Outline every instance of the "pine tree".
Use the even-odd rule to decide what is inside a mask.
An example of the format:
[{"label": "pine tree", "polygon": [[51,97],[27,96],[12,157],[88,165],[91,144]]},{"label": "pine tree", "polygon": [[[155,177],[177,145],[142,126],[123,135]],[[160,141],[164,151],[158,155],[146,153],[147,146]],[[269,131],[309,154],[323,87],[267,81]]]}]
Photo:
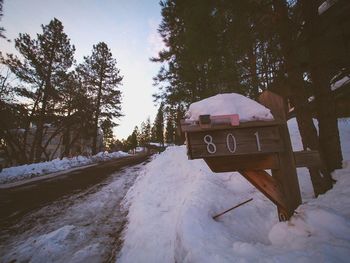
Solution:
[{"label": "pine tree", "polygon": [[151,128],[151,142],[157,142],[156,127],[156,125],[155,120]]},{"label": "pine tree", "polygon": [[113,130],[113,125],[110,119],[106,119],[101,122],[101,127],[103,134],[103,141],[106,148],[110,148],[110,146],[114,139]]},{"label": "pine tree", "polygon": [[143,121],[142,120],[140,127],[140,129],[138,137],[138,141],[140,146],[145,146],[146,142],[146,136],[145,132],[146,128],[145,129],[146,123]]},{"label": "pine tree", "polygon": [[[159,89],[158,93],[154,94],[155,99],[163,101],[168,105],[175,106],[182,103],[187,105],[193,102],[219,93],[234,92],[257,98],[258,91],[265,86],[259,83],[259,79],[262,74],[258,74],[259,62],[257,51],[264,49],[264,45],[258,46],[257,35],[254,29],[258,19],[253,16],[260,6],[257,1],[234,1],[230,0],[224,1],[196,0],[189,3],[183,0],[169,0],[161,2],[163,20],[160,26],[159,31],[166,46],[153,61],[162,63],[162,67],[154,80]],[[271,78],[274,74],[268,67],[266,75]]]},{"label": "pine tree", "polygon": [[23,127],[23,126],[28,115],[28,112],[25,106],[19,103],[14,99],[15,93],[15,89],[12,85],[14,78],[9,70],[5,67],[1,67],[0,74],[0,150],[4,152],[7,158],[10,163],[14,161],[21,164],[26,163],[27,159],[25,154],[23,145],[24,145],[23,139],[19,134],[11,132],[19,127]]},{"label": "pine tree", "polygon": [[172,144],[174,143],[175,135],[175,128],[173,116],[172,114],[168,114],[166,121],[165,142],[166,141],[167,144]]},{"label": "pine tree", "polygon": [[[1,21],[3,14],[3,0],[0,0],[0,21]],[[3,32],[6,30],[2,27],[0,27],[0,38],[6,38]]]},{"label": "pine tree", "polygon": [[136,152],[136,148],[138,145],[138,139],[139,133],[138,128],[136,125],[131,136],[130,142],[131,144],[131,149],[134,149],[134,153]]},{"label": "pine tree", "polygon": [[92,122],[93,110],[93,101],[88,95],[85,88],[82,84],[79,74],[75,71],[69,73],[64,81],[59,86],[60,102],[58,106],[63,128],[63,142],[64,150],[61,155],[61,158],[70,155],[71,147],[75,144],[77,140],[82,139],[87,141],[92,136],[91,132],[93,124]]},{"label": "pine tree", "polygon": [[157,142],[161,144],[163,147],[164,143],[164,105],[162,102],[160,105],[155,119],[153,129],[154,127],[155,142]]},{"label": "pine tree", "polygon": [[183,118],[184,118],[185,114],[185,110],[182,104],[179,104],[176,109],[175,116],[175,139],[174,143],[177,145],[179,145],[183,144],[185,140],[185,136],[184,135],[181,131],[181,125],[180,123]]},{"label": "pine tree", "polygon": [[119,87],[123,78],[120,74],[120,70],[116,66],[117,62],[113,57],[111,52],[106,43],[101,42],[93,46],[92,55],[84,58],[84,63],[79,66],[78,69],[83,78],[84,84],[87,88],[89,93],[93,98],[94,102],[94,112],[93,121],[94,125],[93,132],[94,130],[92,149],[93,153],[97,153],[97,143],[98,127],[102,120],[108,120],[115,125],[113,120],[122,116],[121,111],[121,94]]},{"label": "pine tree", "polygon": [[4,62],[18,78],[21,81],[28,84],[18,91],[21,95],[33,101],[26,127],[28,131],[31,120],[37,123],[37,127],[33,143],[29,157],[30,161],[40,161],[43,152],[45,154],[45,148],[43,144],[43,127],[45,122],[52,122],[53,120],[56,108],[55,104],[59,98],[57,84],[61,82],[67,71],[72,65],[74,60],[73,56],[75,48],[70,44],[70,40],[64,32],[62,23],[56,17],[47,25],[42,25],[43,34],[37,34],[37,39],[33,39],[27,34],[20,34],[15,41],[15,47],[22,56],[23,60],[13,55],[9,55]]}]

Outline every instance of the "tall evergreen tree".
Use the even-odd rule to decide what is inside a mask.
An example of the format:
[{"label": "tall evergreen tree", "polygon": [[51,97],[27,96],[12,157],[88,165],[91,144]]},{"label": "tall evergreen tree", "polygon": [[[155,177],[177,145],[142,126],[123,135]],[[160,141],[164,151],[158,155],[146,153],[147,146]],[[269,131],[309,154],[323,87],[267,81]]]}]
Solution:
[{"label": "tall evergreen tree", "polygon": [[110,119],[106,119],[101,122],[101,127],[103,134],[103,141],[106,148],[109,148],[114,139],[113,132],[113,125]]},{"label": "tall evergreen tree", "polygon": [[[3,12],[3,0],[0,0],[0,21],[2,20]],[[5,29],[3,29],[5,28],[1,26],[0,29],[0,38],[6,38],[4,34]]]},{"label": "tall evergreen tree", "polygon": [[[160,26],[159,31],[166,46],[153,61],[163,64],[158,74],[154,79],[160,90],[155,94],[155,98],[163,101],[168,105],[188,104],[218,93],[233,92],[244,94],[257,99],[258,90],[266,87],[259,79],[264,75],[258,72],[261,68],[257,52],[267,46],[262,45],[258,46],[258,34],[254,31],[259,19],[254,16],[255,12],[262,6],[267,5],[256,1],[225,1],[197,0],[189,2],[182,0],[170,0],[161,2],[163,20]],[[265,76],[272,77],[274,73],[268,68]]]},{"label": "tall evergreen tree", "polygon": [[151,142],[157,142],[156,129],[156,123],[154,122],[151,128]]},{"label": "tall evergreen tree", "polygon": [[99,125],[102,121],[107,119],[115,125],[114,119],[122,116],[121,111],[121,93],[119,89],[123,78],[120,74],[120,70],[116,67],[117,63],[106,43],[101,42],[93,46],[92,55],[84,58],[84,63],[78,66],[78,70],[81,74],[85,85],[87,86],[89,94],[93,97],[94,103],[94,112],[93,121],[94,125],[93,132],[94,130],[92,149],[93,153],[97,153],[97,143],[98,129]]},{"label": "tall evergreen tree", "polygon": [[14,99],[15,95],[15,89],[12,84],[13,77],[10,71],[2,65],[0,72],[0,150],[4,152],[7,156],[10,163],[14,161],[21,164],[26,163],[27,159],[23,147],[24,143],[20,135],[16,133],[11,132],[19,127],[23,127],[28,114],[25,106],[19,103]]},{"label": "tall evergreen tree", "polygon": [[61,155],[61,157],[67,156],[70,154],[71,148],[78,139],[83,139],[87,141],[92,136],[91,132],[93,124],[92,122],[93,110],[93,101],[88,95],[85,88],[82,84],[79,74],[75,71],[68,73],[65,80],[59,86],[60,102],[58,106],[59,110],[59,116],[60,116],[63,128],[63,142],[64,150]]},{"label": "tall evergreen tree", "polygon": [[134,151],[134,153],[136,152],[136,148],[138,145],[138,139],[139,133],[138,128],[136,125],[131,136],[130,142],[131,146],[131,147]]},{"label": "tall evergreen tree", "polygon": [[43,142],[43,128],[45,122],[51,122],[55,112],[55,104],[59,98],[57,84],[61,82],[67,71],[72,65],[74,60],[73,56],[75,48],[70,43],[69,39],[63,30],[63,25],[58,19],[54,18],[48,25],[42,25],[43,33],[37,35],[37,39],[33,39],[27,34],[20,34],[15,43],[16,48],[23,58],[21,59],[13,55],[8,55],[4,62],[18,78],[21,81],[28,84],[19,90],[21,95],[33,101],[30,116],[27,122],[27,130],[31,121],[35,122],[37,126],[36,132],[29,159],[31,160],[40,161],[44,149]]},{"label": "tall evergreen tree", "polygon": [[166,124],[165,139],[166,143],[171,144],[175,143],[174,142],[175,136],[175,128],[174,119],[174,115],[170,113],[170,114],[168,113],[166,120]]},{"label": "tall evergreen tree", "polygon": [[155,137],[155,142],[157,142],[161,144],[162,145],[164,145],[164,105],[165,104],[161,103],[158,110],[154,123]]},{"label": "tall evergreen tree", "polygon": [[140,139],[139,140],[141,146],[145,146],[149,144],[151,140],[151,127],[150,118],[148,117],[146,121],[141,123]]},{"label": "tall evergreen tree", "polygon": [[185,136],[184,135],[181,131],[181,125],[180,123],[183,118],[184,118],[185,114],[185,110],[182,104],[179,104],[176,109],[175,116],[175,139],[174,143],[177,145],[179,145],[183,144],[185,140]]}]

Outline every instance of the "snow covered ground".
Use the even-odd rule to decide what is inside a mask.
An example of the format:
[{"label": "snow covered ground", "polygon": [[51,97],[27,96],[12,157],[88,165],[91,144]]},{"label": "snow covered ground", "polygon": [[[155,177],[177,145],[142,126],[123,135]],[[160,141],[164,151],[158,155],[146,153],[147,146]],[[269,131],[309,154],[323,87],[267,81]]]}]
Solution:
[{"label": "snow covered ground", "polygon": [[[0,229],[0,259],[5,262],[78,262],[105,262],[113,260],[116,252],[120,246],[118,238],[127,213],[128,224],[123,231],[124,242],[123,246],[117,258],[117,262],[205,262],[348,262],[350,257],[350,119],[339,120],[339,126],[344,159],[343,168],[334,172],[333,176],[337,181],[333,189],[315,200],[312,187],[306,168],[297,169],[304,204],[298,207],[297,212],[288,222],[278,222],[276,207],[240,175],[233,172],[216,174],[211,172],[203,160],[188,160],[185,147],[169,147],[164,153],[157,155],[148,165],[129,168],[112,176],[112,179],[82,193],[64,198],[27,216],[10,229]],[[296,122],[293,118],[288,123],[294,150],[301,150],[302,146]],[[213,216],[237,204],[253,197],[253,201],[213,220]],[[133,184],[135,177],[137,182],[128,191],[120,208],[120,203],[129,187]],[[230,114],[225,112],[215,114]]]},{"label": "snow covered ground", "polygon": [[14,167],[4,168],[0,173],[0,184],[5,184],[40,176],[73,168],[87,165],[118,158],[128,156],[128,154],[120,151],[111,153],[105,152],[101,152],[93,156],[89,157],[82,156],[78,156],[71,158],[55,159],[51,161],[18,166]]},{"label": "snow covered ground", "polygon": [[341,87],[346,84],[350,83],[350,77],[348,76],[344,76],[344,77],[332,84],[331,83],[331,88],[333,91]]},{"label": "snow covered ground", "polygon": [[114,173],[100,183],[83,191],[70,195],[65,196],[23,217],[20,221],[8,228],[0,228],[0,262],[60,262],[64,263],[69,262],[109,262],[113,260],[120,244],[119,233],[122,229],[125,222],[125,212],[120,204],[129,187],[133,184],[143,164],[129,167]]},{"label": "snow covered ground", "polygon": [[[129,209],[127,226],[124,233],[124,244],[118,258],[120,262],[258,262],[349,262],[350,254],[350,119],[339,120],[339,126],[344,159],[343,168],[334,172],[333,176],[337,181],[333,189],[315,199],[313,195],[312,187],[306,168],[297,169],[304,204],[298,207],[297,212],[288,222],[278,222],[276,207],[241,176],[235,172],[215,174],[211,172],[203,160],[188,160],[185,147],[171,147],[157,157],[144,168],[133,187],[129,190],[124,201],[124,206]],[[295,119],[288,121],[294,151],[302,149],[300,138]],[[212,216],[225,210],[252,197],[253,201],[222,216],[215,221]]]}]

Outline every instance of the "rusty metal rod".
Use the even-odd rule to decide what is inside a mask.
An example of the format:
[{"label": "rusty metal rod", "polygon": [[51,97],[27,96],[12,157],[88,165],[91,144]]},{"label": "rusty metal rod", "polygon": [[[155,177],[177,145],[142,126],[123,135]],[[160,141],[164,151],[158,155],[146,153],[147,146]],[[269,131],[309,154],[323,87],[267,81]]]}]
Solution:
[{"label": "rusty metal rod", "polygon": [[230,211],[243,205],[253,200],[253,198],[251,198],[247,200],[241,203],[240,203],[237,205],[221,213],[216,215],[213,217],[212,217],[214,220],[218,217]]}]

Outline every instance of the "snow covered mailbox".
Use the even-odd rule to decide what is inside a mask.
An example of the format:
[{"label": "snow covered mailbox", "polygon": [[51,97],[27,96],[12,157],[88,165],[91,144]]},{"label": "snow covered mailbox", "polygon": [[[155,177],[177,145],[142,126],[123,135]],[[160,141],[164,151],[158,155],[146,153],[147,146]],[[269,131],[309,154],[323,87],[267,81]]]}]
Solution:
[{"label": "snow covered mailbox", "polygon": [[[189,159],[198,159],[203,158],[212,171],[219,172],[237,171],[241,174],[267,197],[276,204],[280,221],[288,220],[292,215],[301,202],[300,191],[296,173],[296,168],[288,130],[285,119],[273,117],[269,109],[258,103],[241,95],[232,93],[233,94],[220,94],[192,104],[189,108],[186,118],[181,124],[181,130],[185,132]],[[272,175],[266,172],[265,169],[271,169]]]}]

